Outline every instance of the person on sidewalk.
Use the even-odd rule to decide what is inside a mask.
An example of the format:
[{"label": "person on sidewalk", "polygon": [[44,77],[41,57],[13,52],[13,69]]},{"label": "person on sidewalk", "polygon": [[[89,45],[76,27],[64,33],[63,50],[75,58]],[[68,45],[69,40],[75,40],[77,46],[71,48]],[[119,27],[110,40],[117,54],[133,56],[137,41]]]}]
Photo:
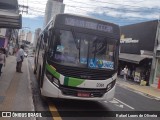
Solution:
[{"label": "person on sidewalk", "polygon": [[127,64],[123,70],[124,74],[124,80],[127,81],[128,69]]},{"label": "person on sidewalk", "polygon": [[5,49],[4,48],[0,48],[0,77],[2,72],[3,71],[1,71],[4,64],[5,67],[6,60],[5,53]]},{"label": "person on sidewalk", "polygon": [[24,73],[21,71],[22,64],[24,57],[24,46],[22,44],[21,47],[18,51],[17,54],[17,60],[16,58],[17,62],[16,71],[20,73]]}]

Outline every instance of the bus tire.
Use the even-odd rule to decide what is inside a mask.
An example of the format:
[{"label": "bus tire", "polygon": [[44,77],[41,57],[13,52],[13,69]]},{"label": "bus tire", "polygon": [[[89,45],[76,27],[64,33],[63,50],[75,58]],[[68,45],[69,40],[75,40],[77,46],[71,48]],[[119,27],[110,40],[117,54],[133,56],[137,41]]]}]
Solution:
[{"label": "bus tire", "polygon": [[42,82],[41,75],[42,77],[41,72],[41,67],[40,65],[38,76],[38,84],[39,92],[41,100],[45,102],[47,98],[46,96],[42,95],[41,90],[43,82],[42,84]]},{"label": "bus tire", "polygon": [[38,84],[40,90],[40,86],[41,76],[41,67],[39,68],[38,79]]},{"label": "bus tire", "polygon": [[38,73],[36,72],[36,68],[34,66],[34,74]]},{"label": "bus tire", "polygon": [[36,63],[34,58],[34,74],[38,73],[37,72],[37,68]]},{"label": "bus tire", "polygon": [[44,77],[43,79],[41,74],[41,78],[39,82],[40,86],[41,89],[43,85],[43,81]]}]

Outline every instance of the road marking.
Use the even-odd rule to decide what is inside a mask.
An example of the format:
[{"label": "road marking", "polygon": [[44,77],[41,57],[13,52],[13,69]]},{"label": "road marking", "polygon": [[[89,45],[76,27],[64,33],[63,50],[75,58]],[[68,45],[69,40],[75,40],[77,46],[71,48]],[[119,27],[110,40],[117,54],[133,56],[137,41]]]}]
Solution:
[{"label": "road marking", "polygon": [[120,103],[118,102],[114,99],[108,102],[115,104]]},{"label": "road marking", "polygon": [[50,112],[51,112],[53,119],[54,120],[62,120],[62,119],[59,114],[57,109],[54,104],[53,104],[49,102],[48,103]]},{"label": "road marking", "polygon": [[128,107],[129,108],[134,110],[134,108],[119,100],[115,98],[113,98],[113,100],[106,102],[108,101],[103,101],[106,103],[110,102],[111,103],[118,107],[123,108],[124,108],[124,105]]},{"label": "road marking", "polygon": [[129,107],[129,108],[134,110],[134,108],[121,101],[115,98],[113,99],[119,102],[128,107]]},{"label": "road marking", "polygon": [[116,104],[115,105],[121,108],[123,108],[125,106]]}]

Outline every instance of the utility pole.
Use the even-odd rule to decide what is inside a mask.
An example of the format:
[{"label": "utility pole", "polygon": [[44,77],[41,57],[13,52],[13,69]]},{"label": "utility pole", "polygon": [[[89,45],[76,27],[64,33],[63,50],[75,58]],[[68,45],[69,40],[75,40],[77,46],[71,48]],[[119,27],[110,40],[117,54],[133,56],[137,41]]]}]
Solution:
[{"label": "utility pole", "polygon": [[28,9],[29,7],[25,5],[19,5],[19,12],[22,12],[22,14],[25,13],[29,14],[28,13]]}]

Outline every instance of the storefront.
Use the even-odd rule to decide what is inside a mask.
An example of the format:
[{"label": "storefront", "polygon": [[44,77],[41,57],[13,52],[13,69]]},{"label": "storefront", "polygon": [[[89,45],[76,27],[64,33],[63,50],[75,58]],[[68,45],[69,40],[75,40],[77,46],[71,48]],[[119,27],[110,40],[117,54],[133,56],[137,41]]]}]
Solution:
[{"label": "storefront", "polygon": [[159,80],[160,80],[160,58],[158,58],[156,64],[158,65],[156,65],[155,78],[153,82],[156,86],[157,85]]},{"label": "storefront", "polygon": [[3,47],[4,47],[5,43],[5,37],[0,37],[0,48]]},{"label": "storefront", "polygon": [[156,20],[152,21],[151,21],[140,23],[124,26],[121,27],[121,37],[120,46],[119,65],[119,75],[122,69],[124,69],[125,65],[127,65],[129,70],[128,73],[128,78],[133,81],[139,83],[143,80],[144,81],[149,85],[151,83],[150,80],[153,79],[152,63],[155,58],[154,57],[154,51],[157,32],[158,21]]},{"label": "storefront", "polygon": [[127,64],[128,70],[128,80],[135,81],[133,82],[141,83],[141,80],[146,81],[146,85],[149,85],[150,70],[151,66],[152,58],[151,56],[144,56],[140,55],[132,54],[121,53],[119,56],[119,68],[118,73],[119,75],[123,75],[122,71]]}]

